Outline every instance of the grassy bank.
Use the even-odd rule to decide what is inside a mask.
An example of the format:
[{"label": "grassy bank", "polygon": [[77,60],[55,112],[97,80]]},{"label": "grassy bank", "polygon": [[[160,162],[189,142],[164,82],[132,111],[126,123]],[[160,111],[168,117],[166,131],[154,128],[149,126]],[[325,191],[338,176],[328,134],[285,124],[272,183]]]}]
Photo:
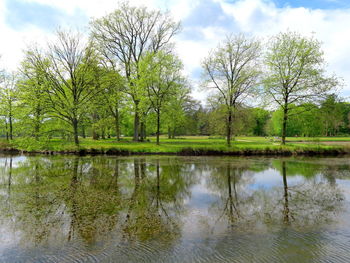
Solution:
[{"label": "grassy bank", "polygon": [[[168,139],[162,136],[160,145],[155,145],[155,138],[150,137],[147,142],[132,142],[130,138],[124,138],[119,142],[114,139],[98,140],[93,140],[90,138],[80,140],[80,146],[76,147],[73,142],[63,140],[55,138],[50,140],[41,141],[37,142],[30,138],[18,138],[9,143],[4,140],[0,141],[0,149],[5,150],[11,150],[23,152],[63,153],[98,154],[162,154],[199,155],[270,155],[313,154],[335,154],[350,153],[350,137],[332,137],[313,138],[295,137],[287,139],[288,143],[284,146],[280,145],[279,140],[275,138],[253,137],[237,137],[233,142],[231,147],[227,147],[224,138],[203,136],[193,137],[189,136],[176,139]],[[329,145],[330,142],[334,144]]]}]

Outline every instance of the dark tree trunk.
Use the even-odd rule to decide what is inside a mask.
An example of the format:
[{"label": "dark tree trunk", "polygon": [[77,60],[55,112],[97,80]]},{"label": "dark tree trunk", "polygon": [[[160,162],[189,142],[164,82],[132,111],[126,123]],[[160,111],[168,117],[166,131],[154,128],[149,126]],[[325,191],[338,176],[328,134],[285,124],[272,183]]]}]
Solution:
[{"label": "dark tree trunk", "polygon": [[288,114],[288,110],[287,106],[284,107],[283,116],[282,131],[282,145],[285,145],[286,139],[286,132],[287,124]]},{"label": "dark tree trunk", "polygon": [[98,140],[99,138],[99,137],[98,133],[97,133],[95,128],[93,128],[92,132],[92,136],[93,140]]},{"label": "dark tree trunk", "polygon": [[227,120],[227,128],[226,126],[227,130],[226,132],[227,138],[227,146],[231,147],[229,146],[231,146],[232,128],[232,109],[229,109]]},{"label": "dark tree trunk", "polygon": [[119,112],[117,108],[115,115],[115,127],[116,137],[117,141],[120,141],[120,127]]},{"label": "dark tree trunk", "polygon": [[158,109],[157,114],[157,140],[156,144],[159,145],[160,130],[160,112]]},{"label": "dark tree trunk", "polygon": [[141,142],[145,141],[146,137],[146,125],[144,119],[142,122],[141,120],[140,127],[140,141],[143,141]]},{"label": "dark tree trunk", "polygon": [[11,141],[13,138],[13,128],[12,119],[12,115],[10,115],[9,120],[9,135]]},{"label": "dark tree trunk", "polygon": [[106,139],[105,136],[105,128],[102,128],[101,135],[101,136],[103,140]]},{"label": "dark tree trunk", "polygon": [[8,142],[9,138],[8,125],[7,120],[5,122],[6,135],[6,139]]},{"label": "dark tree trunk", "polygon": [[77,119],[73,119],[72,122],[73,128],[74,138],[74,142],[76,146],[79,146],[78,130],[78,121]]},{"label": "dark tree trunk", "polygon": [[[99,138],[99,136],[97,132],[96,131],[96,127],[95,129],[94,125],[92,125],[92,136],[93,140],[98,140]],[[92,118],[93,120],[93,124],[96,123],[98,118],[96,113],[93,113]]]},{"label": "dark tree trunk", "polygon": [[168,139],[171,139],[171,129],[169,125],[168,128]]},{"label": "dark tree trunk", "polygon": [[140,119],[138,107],[138,102],[135,102],[135,109],[134,124],[134,128],[133,141],[138,141],[139,139],[139,133]]},{"label": "dark tree trunk", "polygon": [[83,125],[82,128],[82,136],[85,140],[86,136],[85,125]]},{"label": "dark tree trunk", "polygon": [[40,111],[38,110],[36,110],[35,124],[34,127],[34,134],[35,140],[39,141],[37,140],[39,140],[40,130]]}]

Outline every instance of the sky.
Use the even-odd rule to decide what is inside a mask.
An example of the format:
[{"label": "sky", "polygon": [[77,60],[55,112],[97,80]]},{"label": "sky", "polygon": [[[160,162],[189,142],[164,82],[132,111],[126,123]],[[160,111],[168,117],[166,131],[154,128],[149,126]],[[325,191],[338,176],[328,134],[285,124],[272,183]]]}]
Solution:
[{"label": "sky", "polygon": [[[130,0],[131,5],[146,5],[147,7],[170,11],[172,17],[182,23],[182,32],[174,38],[177,53],[184,63],[184,71],[191,80],[194,88],[193,95],[200,100],[205,100],[207,92],[200,88],[201,60],[228,34],[242,32],[249,35],[256,35],[266,42],[273,35],[286,30],[297,31],[307,36],[312,34],[321,41],[327,63],[328,74],[334,74],[343,79],[344,85],[340,92],[350,102],[350,0],[292,0],[288,1],[278,0]],[[0,30],[1,34],[0,45],[0,66],[10,71],[16,70],[23,56],[23,52],[29,45],[43,45],[54,38],[54,33],[57,28],[73,28],[84,32],[88,32],[89,21],[107,14],[118,7],[118,0],[0,0]]]}]

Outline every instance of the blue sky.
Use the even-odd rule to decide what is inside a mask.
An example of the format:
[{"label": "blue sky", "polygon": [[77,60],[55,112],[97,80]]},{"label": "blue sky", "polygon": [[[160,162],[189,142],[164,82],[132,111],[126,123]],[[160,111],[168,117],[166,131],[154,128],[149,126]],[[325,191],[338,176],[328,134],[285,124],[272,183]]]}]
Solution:
[{"label": "blue sky", "polygon": [[328,9],[345,8],[349,8],[350,6],[350,1],[346,0],[294,0],[288,1],[278,0],[274,0],[274,3],[279,7],[284,7],[288,6],[295,7],[304,7],[314,9]]},{"label": "blue sky", "polygon": [[[206,92],[200,90],[200,62],[227,34],[242,32],[252,35],[256,35],[265,41],[272,35],[285,30],[295,30],[307,35],[312,33],[322,41],[329,72],[336,74],[344,79],[344,88],[342,92],[343,96],[350,96],[350,50],[347,45],[350,41],[350,0],[292,0],[288,1],[276,0],[129,0],[134,5],[146,5],[152,8],[168,9],[174,18],[182,21],[183,29],[181,34],[177,36],[175,41],[178,54],[184,62],[186,73],[191,77],[193,85],[198,88],[194,93],[199,99],[205,98]],[[118,1],[113,0],[0,0],[0,29],[6,36],[0,43],[1,64],[7,69],[15,69],[22,58],[22,50],[34,43],[40,45],[54,38],[54,31],[59,27],[77,29],[87,31],[89,21],[91,17],[99,17],[106,14],[116,8]]]},{"label": "blue sky", "polygon": [[5,20],[6,24],[15,30],[20,30],[24,29],[28,26],[35,26],[47,31],[54,31],[59,25],[65,24],[69,21],[73,21],[74,26],[80,26],[85,25],[89,22],[89,18],[81,9],[77,8],[73,14],[69,14],[63,10],[53,6],[45,4],[33,2],[28,2],[20,0],[5,0],[7,12],[6,11]]}]

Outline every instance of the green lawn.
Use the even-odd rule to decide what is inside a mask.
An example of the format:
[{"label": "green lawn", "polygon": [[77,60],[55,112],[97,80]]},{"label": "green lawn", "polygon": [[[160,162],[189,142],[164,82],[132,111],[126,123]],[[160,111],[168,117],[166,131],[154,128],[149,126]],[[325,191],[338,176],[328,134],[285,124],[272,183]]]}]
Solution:
[{"label": "green lawn", "polygon": [[[119,142],[114,139],[98,140],[93,140],[90,138],[84,139],[80,138],[80,145],[78,149],[73,142],[66,141],[56,138],[46,141],[37,142],[33,139],[29,138],[22,138],[16,139],[9,145],[3,140],[0,145],[0,148],[5,148],[5,146],[27,151],[75,151],[80,149],[102,151],[112,150],[125,151],[136,153],[176,153],[188,149],[199,151],[217,151],[221,152],[248,151],[291,151],[296,152],[298,151],[313,150],[321,151],[335,149],[350,149],[350,137],[327,137],[315,138],[295,137],[287,138],[287,145],[282,146],[279,140],[272,137],[268,138],[262,137],[236,137],[231,147],[227,147],[225,139],[219,137],[197,136],[188,136],[175,139],[169,139],[165,137],[161,137],[161,141],[159,147],[155,143],[155,137],[148,137],[149,142],[132,142],[131,138],[124,138]],[[331,145],[327,145],[326,142],[335,142]],[[336,142],[342,142],[338,146]]]}]

